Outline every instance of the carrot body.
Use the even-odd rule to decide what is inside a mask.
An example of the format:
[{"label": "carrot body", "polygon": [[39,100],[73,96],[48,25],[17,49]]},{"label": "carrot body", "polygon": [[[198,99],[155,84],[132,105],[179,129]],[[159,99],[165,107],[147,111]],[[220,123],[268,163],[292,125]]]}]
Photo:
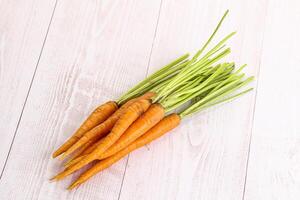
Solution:
[{"label": "carrot body", "polygon": [[118,111],[114,113],[111,117],[104,122],[95,127],[91,130],[87,132],[61,156],[60,159],[63,159],[72,153],[76,150],[84,145],[89,142],[89,140],[100,138],[109,133],[110,129],[111,130],[121,114],[121,112],[117,112],[121,110],[120,108]]},{"label": "carrot body", "polygon": [[123,105],[113,114],[106,120],[105,121],[84,134],[84,135],[69,147],[61,157],[61,159],[63,159],[79,148],[85,144],[90,140],[94,139],[96,140],[102,137],[108,133],[112,128],[120,117],[127,109],[130,106],[135,102],[142,100],[148,100],[152,98],[152,97],[156,94],[152,92],[148,92],[143,95],[137,98],[132,99],[127,102]]},{"label": "carrot body", "polygon": [[53,158],[57,157],[63,153],[68,149],[75,143],[77,142],[82,135],[97,125],[103,122],[104,121],[115,112],[118,108],[117,104],[112,101],[110,101],[96,108],[92,113],[83,123],[75,133],[62,145],[52,154]]},{"label": "carrot body", "polygon": [[80,161],[81,160],[87,155],[82,155],[80,156],[79,156],[71,160],[69,161],[71,162],[67,162],[64,166],[65,168],[69,168]]},{"label": "carrot body", "polygon": [[158,138],[179,125],[181,120],[178,114],[172,114],[170,115],[169,115],[163,119],[157,124],[143,135],[135,141],[132,143],[126,148],[120,151],[112,156],[100,161],[95,165],[82,174],[76,181],[72,183],[68,189],[72,189],[77,186],[81,184],[97,173],[109,167],[131,152],[149,143]]},{"label": "carrot body", "polygon": [[95,150],[97,146],[101,143],[104,138],[97,141],[97,142],[87,148],[82,154],[82,155],[86,155],[90,153]]},{"label": "carrot body", "polygon": [[[136,120],[113,145],[104,152],[98,159],[101,160],[110,156],[116,153],[126,147],[133,142],[143,134],[146,132],[161,120],[164,116],[164,108],[159,104],[152,104],[146,112],[141,115],[141,117]],[[79,157],[73,160],[65,166],[68,167],[78,162],[86,156],[83,156],[93,151],[96,147],[101,141],[98,141],[98,142],[91,146],[86,153],[82,153]]]},{"label": "carrot body", "polygon": [[68,168],[64,171],[60,173],[52,179],[54,179],[59,180],[72,173],[84,166],[95,160],[112,145],[116,142],[131,124],[139,117],[149,108],[151,104],[149,100],[138,100],[128,107],[128,108],[116,123],[115,125],[111,131],[102,141],[97,147],[94,151],[89,154],[83,159],[74,165]]},{"label": "carrot body", "polygon": [[133,142],[138,138],[145,133],[161,120],[163,119],[165,112],[164,113],[164,108],[159,104],[152,104],[148,110],[138,119],[128,128],[115,144],[114,144],[108,149],[99,157],[97,158],[100,160],[108,157],[111,156],[126,147]]},{"label": "carrot body", "polygon": [[64,162],[64,166],[69,166],[69,163],[74,163],[73,160],[77,159],[77,158],[87,154],[87,152],[89,153],[93,150],[89,150],[96,145],[98,144],[101,139],[101,137],[98,141],[94,138],[95,139],[90,140],[85,144],[78,150],[74,153],[73,154],[71,159],[69,159],[65,164]]},{"label": "carrot body", "polygon": [[[102,139],[99,140],[95,143],[90,146],[83,151],[82,150],[81,154],[75,157],[65,164],[65,167],[69,167],[73,165],[78,162],[86,156],[84,155],[86,155],[92,152],[102,141]],[[88,144],[90,143],[85,143]]]},{"label": "carrot body", "polygon": [[86,152],[86,149],[90,147],[93,143],[93,141],[91,140],[89,141],[79,149],[72,154],[72,158],[67,161],[64,165],[68,163],[72,160],[82,155],[85,150]]},{"label": "carrot body", "polygon": [[144,94],[138,97],[133,99],[134,100],[149,100],[155,96],[156,96],[156,93],[150,91],[148,92],[147,92]]},{"label": "carrot body", "polygon": [[156,96],[156,93],[150,91],[148,92],[147,92],[144,94],[140,96],[129,100],[124,104],[122,104],[127,106],[127,107],[131,105],[132,103],[137,101],[140,100],[149,100],[155,96]]}]

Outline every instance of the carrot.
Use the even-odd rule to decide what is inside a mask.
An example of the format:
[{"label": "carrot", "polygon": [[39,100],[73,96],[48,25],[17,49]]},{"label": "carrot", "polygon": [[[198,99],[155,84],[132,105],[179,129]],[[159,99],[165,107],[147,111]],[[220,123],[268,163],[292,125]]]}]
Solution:
[{"label": "carrot", "polygon": [[72,160],[82,155],[85,150],[86,152],[86,148],[87,150],[94,142],[95,141],[91,140],[89,141],[84,145],[72,154],[72,157],[66,162],[63,164],[65,165],[71,161]]},{"label": "carrot", "polygon": [[[95,139],[90,140],[79,149],[73,153],[72,158],[71,157],[68,161],[64,163],[64,166],[69,165],[68,163],[73,162],[71,161],[81,156],[86,154],[85,152],[89,149],[94,145],[97,143],[97,142],[95,142],[97,138],[93,138]],[[98,140],[98,143],[101,139],[101,137],[100,140]]]},{"label": "carrot", "polygon": [[140,96],[129,100],[124,104],[122,105],[126,107],[127,107],[131,105],[133,103],[140,100],[149,100],[155,96],[156,96],[156,93],[154,92],[149,91]]},{"label": "carrot", "polygon": [[[68,156],[69,155],[77,149],[81,147],[87,143],[90,139],[95,138],[99,138],[109,133],[110,129],[111,130],[118,119],[121,112],[117,112],[119,113],[114,113],[110,118],[103,123],[97,126],[85,134],[60,157],[61,160]],[[120,108],[119,111],[121,110]]]},{"label": "carrot", "polygon": [[138,119],[128,128],[115,144],[114,144],[98,158],[100,160],[108,157],[111,156],[126,147],[146,132],[150,129],[161,120],[164,116],[165,112],[164,113],[164,108],[159,104],[152,104],[148,110]]},{"label": "carrot", "polygon": [[[152,104],[148,110],[144,113],[142,114],[140,118],[135,121],[114,144],[109,148],[99,157],[97,158],[100,160],[108,157],[116,153],[126,147],[151,128],[161,120],[164,116],[164,108],[159,104]],[[84,155],[77,158],[65,167],[69,167],[84,158],[85,156]],[[94,144],[91,148],[91,149],[95,149]],[[88,152],[89,153],[92,151]]]},{"label": "carrot", "polygon": [[144,100],[149,100],[155,96],[157,95],[155,94],[157,93],[153,92],[150,91],[134,99],[137,100],[141,100],[146,99]]},{"label": "carrot", "polygon": [[72,158],[71,160],[66,163],[65,162],[65,167],[71,167],[69,166],[73,165],[79,161],[86,155],[90,153],[101,143],[103,139],[101,139],[99,140],[93,144],[91,146],[88,141],[88,143],[85,143],[89,145],[89,147],[85,149],[84,148],[84,152],[83,150],[80,155],[77,156]]},{"label": "carrot", "polygon": [[140,137],[126,148],[120,151],[112,156],[100,161],[95,165],[82,174],[77,180],[70,185],[68,189],[72,189],[81,184],[97,173],[109,167],[131,152],[149,143],[158,138],[179,125],[181,120],[178,114],[172,114],[165,117],[158,123],[143,135]]},{"label": "carrot", "polygon": [[84,166],[95,160],[112,145],[117,141],[130,125],[139,117],[149,108],[151,104],[149,100],[139,100],[131,104],[126,111],[120,118],[112,129],[110,133],[106,136],[93,152],[89,154],[83,159],[79,162],[62,172],[55,176],[53,179],[59,180],[72,173]]},{"label": "carrot", "polygon": [[90,147],[86,149],[82,154],[82,155],[86,155],[90,153],[95,149],[96,149],[97,146],[101,143],[104,138],[97,141],[97,142],[90,146],[88,146]]},{"label": "carrot", "polygon": [[113,127],[122,114],[126,111],[128,107],[132,105],[135,102],[142,100],[146,100],[151,99],[154,95],[155,97],[155,93],[151,92],[148,92],[143,95],[137,98],[133,99],[130,100],[123,105],[113,114],[106,120],[102,123],[92,129],[84,134],[84,135],[67,150],[65,152],[61,157],[60,159],[64,159],[65,158],[77,149],[84,145],[85,144],[90,140],[94,138],[98,138],[102,137],[110,131]]},{"label": "carrot", "polygon": [[53,158],[57,157],[63,153],[75,143],[76,143],[83,134],[98,124],[103,122],[104,121],[116,111],[118,107],[116,103],[112,101],[110,101],[96,108],[92,113],[83,123],[79,128],[73,135],[72,137],[71,137],[52,154]]},{"label": "carrot", "polygon": [[87,155],[81,155],[71,160],[65,164],[64,165],[65,168],[69,168],[80,161],[81,160]]}]

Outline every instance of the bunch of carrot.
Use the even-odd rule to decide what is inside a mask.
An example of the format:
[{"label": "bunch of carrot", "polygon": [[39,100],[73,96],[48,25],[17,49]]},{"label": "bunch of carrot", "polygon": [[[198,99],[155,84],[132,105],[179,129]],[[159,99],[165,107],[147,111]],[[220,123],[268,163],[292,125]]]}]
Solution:
[{"label": "bunch of carrot", "polygon": [[94,164],[87,170],[74,182],[70,185],[69,190],[81,184],[97,173],[107,168],[134,150],[147,144],[178,126],[183,118],[197,112],[217,104],[228,101],[252,90],[252,88],[236,93],[236,91],[253,80],[253,77],[248,78],[244,78],[245,74],[241,73],[245,65],[234,71],[235,63],[218,62],[224,57],[230,53],[230,48],[225,48],[225,43],[229,38],[235,34],[234,32],[228,35],[203,55],[202,55],[216,33],[228,12],[226,11],[213,33],[201,49],[190,59],[187,53],[159,70],[138,84],[127,92],[117,101],[111,101],[107,102],[95,109],[74,134],[60,147],[53,153],[53,157],[61,156],[61,160],[71,155],[71,157],[65,164],[65,169],[61,172],[52,178],[52,180],[60,180],[89,164],[90,162]]}]

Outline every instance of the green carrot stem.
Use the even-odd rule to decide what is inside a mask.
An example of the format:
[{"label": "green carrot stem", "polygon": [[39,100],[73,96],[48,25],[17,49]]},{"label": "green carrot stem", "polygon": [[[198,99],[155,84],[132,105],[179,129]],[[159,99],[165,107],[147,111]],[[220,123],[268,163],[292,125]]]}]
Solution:
[{"label": "green carrot stem", "polygon": [[141,95],[150,90],[154,92],[153,89],[154,88],[157,86],[161,86],[162,83],[166,82],[166,79],[170,79],[177,75],[180,71],[186,64],[186,62],[184,62],[173,68],[169,69],[169,71],[163,73],[151,80],[142,86],[131,93],[123,97],[123,99],[119,100],[120,103],[124,102],[126,99],[130,99]]},{"label": "green carrot stem", "polygon": [[[179,82],[183,81],[184,79],[189,78],[189,76],[194,74],[195,75],[198,73],[203,72],[198,70],[204,70],[210,66],[207,64],[213,63],[219,60],[230,52],[230,48],[228,48],[224,50],[216,56],[214,58],[210,59],[206,56],[202,58],[197,62],[190,66],[189,68],[185,67],[179,75],[172,82],[164,89],[167,91],[171,92],[170,89]],[[215,53],[221,49],[222,48],[216,48],[216,50],[209,55],[211,56]],[[161,96],[163,96],[162,93]]]},{"label": "green carrot stem", "polygon": [[[168,112],[177,108],[181,106],[194,98],[195,98],[196,94],[192,95],[191,95],[179,98],[175,101],[170,100],[168,103],[168,101],[164,102],[164,104],[162,105],[166,106],[165,108],[166,112]],[[208,91],[220,83],[217,83],[219,82],[211,84],[197,92],[198,95],[200,95]]]},{"label": "green carrot stem", "polygon": [[217,90],[223,86],[224,85],[237,78],[237,77],[240,78],[241,78],[245,75],[243,74],[239,76],[236,76],[237,74],[243,70],[246,66],[246,64],[244,65],[242,65],[237,71],[230,75],[227,80],[223,82],[218,86],[211,91],[211,93]]},{"label": "green carrot stem", "polygon": [[197,110],[197,112],[201,111],[208,108],[218,104],[225,103],[233,100],[253,90],[253,88],[249,88],[249,89],[243,91],[239,93],[232,96],[230,96],[226,98],[222,99],[218,101],[212,102],[202,105],[200,109]]},{"label": "green carrot stem", "polygon": [[[143,84],[139,84],[141,85],[133,91],[122,96],[119,100],[120,104],[123,102],[128,101],[126,100],[130,99],[139,94],[141,94],[141,91],[148,87],[148,88],[162,79],[177,71],[178,71],[186,65],[187,60],[181,60],[180,58],[176,60],[178,61],[170,63],[167,68],[164,69],[166,70],[160,70],[155,73],[149,77],[148,77],[146,81],[145,79]],[[172,69],[171,67],[170,69],[171,63],[172,64],[173,63]]]},{"label": "green carrot stem", "polygon": [[170,83],[159,93],[153,101],[153,102],[162,101],[170,94],[177,90],[179,86],[186,83],[186,81],[195,76],[200,72],[202,72],[208,68],[213,64],[221,59],[230,53],[230,48],[227,48],[216,56],[210,60],[206,60],[202,63],[197,63],[198,66],[192,68],[192,65],[190,71],[186,71],[186,72],[181,71],[178,75],[174,77]]},{"label": "green carrot stem", "polygon": [[196,53],[192,59],[192,60],[196,60],[201,54],[209,44],[217,32],[225,18],[229,12],[229,10],[226,10],[221,19],[217,25],[213,32],[210,36],[209,38],[200,50]]},{"label": "green carrot stem", "polygon": [[189,90],[186,90],[180,93],[176,93],[177,96],[179,96],[189,93],[193,93],[203,88],[208,84],[210,83],[218,76],[222,73],[224,73],[225,69],[229,64],[224,63],[226,64],[218,64],[220,65],[216,67],[217,69],[214,73],[205,80],[202,84],[197,87],[195,87]]},{"label": "green carrot stem", "polygon": [[205,107],[211,103],[216,102],[221,99],[235,91],[252,81],[254,78],[255,77],[250,77],[245,80],[246,81],[237,80],[230,83],[224,86],[212,93],[206,96],[199,101],[195,103],[191,106],[185,110],[180,113],[180,116],[183,117],[187,116],[191,114],[199,111],[204,107]]},{"label": "green carrot stem", "polygon": [[[222,23],[229,11],[227,9],[226,11],[219,22],[211,35],[207,41],[203,46],[193,57],[191,61],[187,64],[186,68],[182,70],[182,72],[178,75],[178,79],[177,80],[175,76],[175,80],[170,82],[164,89],[160,91],[160,92],[154,100],[154,102],[157,102],[160,98],[164,97],[164,98],[171,92],[170,89],[173,88],[174,88],[174,84],[177,82],[178,84],[178,80],[179,78],[185,75],[186,71],[194,71],[189,68],[192,65],[194,65],[194,68],[198,68],[195,65],[194,61],[198,60],[197,59],[205,49],[211,41],[217,32],[220,27]],[[233,33],[232,33],[227,36],[211,50],[206,54],[202,60],[200,59],[201,63],[202,62],[204,61],[218,49],[221,47],[222,49],[222,46],[225,42],[227,40],[233,35],[235,34]]]},{"label": "green carrot stem", "polygon": [[191,100],[200,95],[206,94],[207,92],[208,91],[220,84],[220,82],[214,82],[213,79],[216,75],[222,73],[219,71],[208,78],[202,83],[198,86],[194,88],[192,88],[192,90],[189,90],[188,94],[185,90],[184,93],[180,95],[177,94],[177,93],[168,98],[167,101],[162,102],[162,104],[166,106],[167,110],[171,110],[186,103]]},{"label": "green carrot stem", "polygon": [[129,98],[130,96],[129,94],[143,86],[152,79],[167,71],[174,66],[181,62],[185,60],[189,57],[189,54],[184,54],[184,55],[176,59],[159,70],[145,79],[129,90],[122,96],[120,98],[117,102],[119,103],[128,100],[128,96]]},{"label": "green carrot stem", "polygon": [[172,80],[157,96],[154,100],[154,102],[161,98],[165,98],[169,93],[173,92],[176,88],[174,87],[178,82],[182,82],[184,78],[196,73],[196,71],[210,62],[213,62],[220,59],[225,56],[229,53],[230,53],[230,48],[228,48],[221,53],[220,53],[211,60],[208,58],[220,50],[224,47],[224,43],[231,37],[236,33],[232,32],[224,38],[211,50],[206,54],[198,61],[191,66],[190,67],[190,63],[193,61],[189,61],[189,65],[188,63],[189,68],[185,67],[182,71],[182,72],[178,74],[179,75]]}]

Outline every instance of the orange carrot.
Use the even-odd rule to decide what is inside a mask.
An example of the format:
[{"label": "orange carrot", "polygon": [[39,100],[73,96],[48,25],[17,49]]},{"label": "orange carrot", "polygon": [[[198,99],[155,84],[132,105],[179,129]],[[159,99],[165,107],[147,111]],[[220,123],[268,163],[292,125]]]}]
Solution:
[{"label": "orange carrot", "polygon": [[83,150],[85,151],[82,151],[80,155],[77,156],[72,158],[71,160],[66,163],[65,162],[65,167],[71,167],[69,166],[73,165],[79,161],[86,155],[92,152],[92,151],[102,142],[100,141],[104,139],[101,139],[99,140],[93,144],[91,146],[89,142],[85,144],[87,144],[90,146],[87,148]]},{"label": "orange carrot", "polygon": [[65,168],[69,168],[80,161],[81,160],[87,155],[81,155],[71,160],[65,164],[64,165]]},{"label": "orange carrot", "polygon": [[134,102],[140,100],[149,100],[153,98],[155,95],[156,97],[156,93],[150,91],[148,92],[147,92],[144,94],[140,96],[127,101],[125,104],[122,105],[127,105],[127,107],[133,103]]},{"label": "orange carrot", "polygon": [[95,160],[112,145],[117,141],[130,125],[139,117],[149,108],[151,104],[149,100],[138,100],[128,107],[126,111],[120,118],[116,123],[112,130],[111,131],[102,141],[97,147],[94,151],[89,154],[83,159],[79,162],[62,172],[55,176],[53,179],[59,180],[72,173],[84,166]]},{"label": "orange carrot", "polygon": [[[93,146],[97,143],[97,139],[96,141],[97,138],[93,138],[95,139],[90,140],[79,149],[72,154],[72,158],[68,160],[68,161],[64,163],[64,167],[65,166],[69,165],[70,162],[73,162],[74,159],[78,159],[77,158],[87,154],[86,152]],[[101,139],[101,138],[98,141],[98,143]]]},{"label": "orange carrot", "polygon": [[86,155],[90,153],[94,150],[95,150],[97,146],[101,143],[104,138],[103,138],[99,140],[88,148],[82,153],[82,155]]},{"label": "orange carrot", "polygon": [[152,104],[148,110],[138,119],[129,127],[115,144],[114,144],[108,149],[99,157],[97,158],[100,160],[111,156],[126,147],[133,142],[138,138],[145,133],[161,120],[164,116],[165,112],[164,113],[164,108],[159,104]]},{"label": "orange carrot", "polygon": [[92,129],[84,134],[80,139],[71,146],[65,152],[61,157],[61,159],[63,159],[82,146],[90,140],[94,138],[99,138],[106,134],[112,129],[114,125],[120,117],[127,109],[130,106],[135,102],[142,100],[147,100],[152,98],[152,97],[156,94],[152,92],[148,92],[143,95],[137,98],[130,100],[123,105],[113,114],[105,121]]},{"label": "orange carrot", "polygon": [[81,184],[99,172],[109,167],[131,152],[149,143],[158,138],[179,125],[181,120],[178,114],[171,114],[164,118],[157,124],[143,135],[140,137],[126,148],[120,151],[112,156],[100,161],[95,165],[82,174],[77,180],[70,185],[68,189],[72,189]]},{"label": "orange carrot", "polygon": [[55,151],[52,156],[54,158],[62,154],[63,153],[70,147],[79,140],[80,137],[86,132],[100,123],[104,121],[115,112],[118,108],[117,104],[112,101],[110,101],[96,108],[92,113],[83,123],[79,128],[73,135],[73,136],[69,138],[66,142]]},{"label": "orange carrot", "polygon": [[66,162],[63,164],[65,165],[71,161],[72,160],[82,155],[85,150],[91,146],[91,145],[95,142],[91,140],[89,141],[84,145],[72,154],[72,157]]},{"label": "orange carrot", "polygon": [[[144,113],[142,114],[140,118],[135,121],[114,144],[103,153],[98,159],[101,160],[110,156],[116,153],[126,147],[151,128],[161,120],[164,116],[165,112],[164,113],[164,108],[159,104],[152,104],[148,110]],[[71,167],[69,166],[73,165],[85,157],[86,154],[85,154],[81,156],[72,161],[65,166],[67,167]],[[90,147],[90,149],[95,149],[96,144]],[[90,153],[91,151],[87,152]]]},{"label": "orange carrot", "polygon": [[90,140],[94,138],[100,138],[109,133],[110,129],[111,130],[118,119],[121,113],[122,112],[117,112],[122,110],[120,108],[118,111],[114,113],[111,117],[104,122],[100,124],[91,130],[86,133],[61,156],[60,159],[62,160],[76,150],[86,144]]},{"label": "orange carrot", "polygon": [[149,100],[155,96],[156,96],[156,93],[150,91],[148,92],[147,92],[144,94],[134,99],[135,100]]}]

